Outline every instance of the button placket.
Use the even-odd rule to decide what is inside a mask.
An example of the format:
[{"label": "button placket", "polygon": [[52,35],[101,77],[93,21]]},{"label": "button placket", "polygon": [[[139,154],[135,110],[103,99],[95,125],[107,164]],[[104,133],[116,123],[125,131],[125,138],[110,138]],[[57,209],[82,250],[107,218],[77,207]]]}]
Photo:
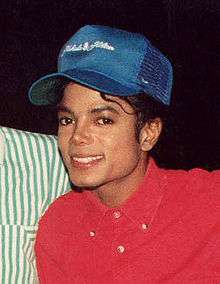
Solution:
[{"label": "button placket", "polygon": [[[114,219],[115,219],[116,224],[115,224],[118,229],[120,228],[122,224],[121,225],[121,221],[120,223],[119,220],[122,216],[122,214],[119,210],[115,210],[115,212],[114,210],[112,214],[113,218]],[[125,246],[121,244],[120,245],[120,240],[118,244],[116,242],[115,245],[115,250],[117,253],[118,254],[123,254],[125,251]]]}]

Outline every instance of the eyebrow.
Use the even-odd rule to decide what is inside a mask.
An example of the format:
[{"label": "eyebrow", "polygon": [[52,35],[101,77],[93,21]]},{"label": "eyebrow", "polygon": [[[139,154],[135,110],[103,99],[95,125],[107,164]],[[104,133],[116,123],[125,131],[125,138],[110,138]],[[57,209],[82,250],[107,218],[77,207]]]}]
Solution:
[{"label": "eyebrow", "polygon": [[90,111],[92,112],[90,113],[100,113],[106,111],[108,111],[118,114],[120,113],[114,108],[110,106],[99,106],[101,107],[96,107]]},{"label": "eyebrow", "polygon": [[[100,113],[106,111],[108,111],[118,114],[120,113],[113,107],[109,106],[99,106],[94,108],[90,111],[93,115],[93,113]],[[64,105],[60,104],[56,106],[57,113],[58,112],[67,112],[72,114],[74,112],[71,109]]]},{"label": "eyebrow", "polygon": [[71,108],[70,110],[67,106],[59,104],[56,106],[57,113],[58,112],[65,112],[72,113]]}]

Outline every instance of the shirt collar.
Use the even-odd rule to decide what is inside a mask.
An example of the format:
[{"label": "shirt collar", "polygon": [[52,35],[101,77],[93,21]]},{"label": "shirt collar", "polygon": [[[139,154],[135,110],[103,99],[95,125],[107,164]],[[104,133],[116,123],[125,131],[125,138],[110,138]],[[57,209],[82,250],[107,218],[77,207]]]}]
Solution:
[{"label": "shirt collar", "polygon": [[153,220],[157,210],[161,202],[163,196],[166,183],[166,178],[165,171],[157,167],[157,166],[153,159],[150,159],[149,162],[145,177],[144,178],[137,191],[121,206],[116,208],[110,208],[100,202],[98,198],[93,195],[90,191],[85,192],[86,196],[92,204],[93,210],[93,213],[97,212],[101,219],[108,211],[120,211],[124,214],[133,222],[134,222],[140,226],[144,225],[149,226]]},{"label": "shirt collar", "polygon": [[152,222],[163,197],[166,185],[166,178],[165,171],[157,167],[156,162],[152,159],[150,159],[146,174],[143,180],[138,189],[127,201],[120,209],[124,214],[134,222],[135,222],[140,226],[145,225],[148,227]]},{"label": "shirt collar", "polygon": [[1,131],[1,126],[0,128],[0,166],[3,165],[5,154],[5,139],[2,129]]}]

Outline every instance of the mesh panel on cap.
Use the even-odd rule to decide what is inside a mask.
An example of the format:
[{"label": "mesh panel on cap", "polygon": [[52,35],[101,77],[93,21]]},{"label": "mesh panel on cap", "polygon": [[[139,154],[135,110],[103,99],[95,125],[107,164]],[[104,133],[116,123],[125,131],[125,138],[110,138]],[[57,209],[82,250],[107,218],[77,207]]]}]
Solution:
[{"label": "mesh panel on cap", "polygon": [[169,104],[170,100],[172,81],[172,68],[167,58],[162,55],[157,49],[148,44],[147,50],[146,51],[145,56],[141,65],[140,70],[138,77],[144,90],[151,96],[156,99],[163,102],[165,104]]}]

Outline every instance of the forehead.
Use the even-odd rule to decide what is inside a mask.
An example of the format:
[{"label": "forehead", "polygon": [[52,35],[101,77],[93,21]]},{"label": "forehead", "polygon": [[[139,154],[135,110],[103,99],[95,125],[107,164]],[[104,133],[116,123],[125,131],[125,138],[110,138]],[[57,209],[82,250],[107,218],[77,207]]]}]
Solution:
[{"label": "forehead", "polygon": [[114,107],[118,112],[124,112],[133,113],[134,111],[132,107],[127,102],[120,98],[115,96],[105,94],[105,99],[103,99],[100,92],[79,84],[70,82],[66,87],[65,87],[60,105],[66,106],[67,107],[75,111],[77,110],[82,111],[85,109],[92,109],[97,107],[108,106]]}]

